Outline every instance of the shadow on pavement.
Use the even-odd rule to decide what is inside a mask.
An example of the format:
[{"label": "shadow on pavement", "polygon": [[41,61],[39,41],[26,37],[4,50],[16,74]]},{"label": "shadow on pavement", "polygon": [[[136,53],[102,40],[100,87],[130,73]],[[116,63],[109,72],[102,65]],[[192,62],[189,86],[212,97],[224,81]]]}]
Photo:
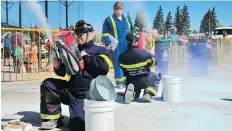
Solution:
[{"label": "shadow on pavement", "polygon": [[21,111],[23,112],[19,112],[16,114],[24,116],[20,119],[20,120],[24,122],[26,122],[32,124],[32,126],[39,127],[41,123],[40,117],[40,113],[31,111]]},{"label": "shadow on pavement", "polygon": [[232,99],[222,99],[220,100],[231,101],[232,103]]},{"label": "shadow on pavement", "polygon": [[163,101],[163,97],[154,97],[153,100],[158,101]]}]

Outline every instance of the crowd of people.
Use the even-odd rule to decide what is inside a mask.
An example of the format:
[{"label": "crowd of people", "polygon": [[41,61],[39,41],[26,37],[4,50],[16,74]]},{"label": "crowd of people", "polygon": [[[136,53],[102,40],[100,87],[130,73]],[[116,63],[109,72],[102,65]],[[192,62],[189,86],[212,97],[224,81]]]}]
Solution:
[{"label": "crowd of people", "polygon": [[[43,69],[42,64],[42,52],[44,47],[49,52],[45,54],[47,55],[48,59],[46,67],[47,68],[50,63],[50,51],[51,47],[50,43],[52,43],[48,40],[49,39],[45,40],[45,35],[41,32],[39,31],[39,27],[37,24],[34,28],[29,31],[25,31],[23,35],[23,31],[19,30],[15,31],[10,31],[6,32],[2,37],[2,40],[4,44],[3,52],[4,58],[3,62],[5,67],[6,66],[11,66],[11,63],[10,58],[14,58],[13,59],[14,72],[20,73],[22,71],[33,72],[37,72],[40,70],[38,69]],[[28,38],[24,38],[25,36],[25,32],[29,34],[26,34]]]}]

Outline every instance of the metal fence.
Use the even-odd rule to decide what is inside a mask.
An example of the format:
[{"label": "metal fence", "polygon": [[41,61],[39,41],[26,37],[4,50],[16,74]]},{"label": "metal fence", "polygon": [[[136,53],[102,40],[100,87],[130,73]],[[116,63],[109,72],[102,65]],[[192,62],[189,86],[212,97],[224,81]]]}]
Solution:
[{"label": "metal fence", "polygon": [[[55,40],[55,35],[59,30],[47,30],[41,29],[37,30],[33,29],[6,28],[5,28],[1,28],[1,35],[2,37],[1,42],[2,46],[1,51],[1,61],[2,65],[1,72],[2,78],[1,76],[1,81],[9,81],[32,80],[42,80],[49,77],[63,78],[57,77],[53,71],[53,67],[51,61],[48,61],[51,55],[51,43],[49,47],[46,47],[46,42],[48,38],[46,31],[47,32],[53,35],[52,36]],[[214,41],[214,49],[216,49],[216,55],[218,63],[222,66],[225,65],[232,65],[232,39],[218,39]],[[172,45],[169,51],[169,66],[181,66],[187,64],[188,60],[188,54],[187,45],[180,49],[176,41],[172,41]],[[4,45],[4,37],[3,37],[6,32],[10,32],[11,35],[14,36],[14,32],[22,35],[21,44],[22,54],[21,56],[17,56],[12,55],[16,48],[20,43],[17,39],[18,35],[15,35],[15,46],[11,42],[10,50],[5,50]],[[96,44],[102,45],[101,38],[101,32],[95,32],[94,40]],[[43,39],[37,40],[31,35],[35,35],[36,31],[38,33],[40,38],[41,32],[44,36]],[[33,54],[32,46],[34,46],[38,53],[37,57],[34,57]],[[9,56],[8,60],[5,56]],[[38,70],[34,67],[37,66]],[[147,41],[148,44],[151,41]],[[6,53],[11,53],[9,54]]]}]

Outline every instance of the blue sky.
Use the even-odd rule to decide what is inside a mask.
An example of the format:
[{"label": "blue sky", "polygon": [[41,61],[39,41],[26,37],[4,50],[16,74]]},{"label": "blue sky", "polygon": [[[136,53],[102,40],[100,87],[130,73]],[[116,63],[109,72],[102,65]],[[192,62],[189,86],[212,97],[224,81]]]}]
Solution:
[{"label": "blue sky", "polygon": [[[232,25],[232,14],[231,16],[232,8],[232,1],[228,1],[222,2],[218,1],[206,2],[201,2],[197,1],[191,2],[181,1],[177,2],[173,1],[165,1],[161,2],[157,1],[128,2],[124,1],[124,14],[126,15],[127,12],[129,12],[132,18],[132,22],[134,25],[134,21],[137,11],[142,8],[145,12],[144,16],[150,28],[152,24],[154,19],[154,18],[159,6],[162,6],[163,11],[165,20],[168,12],[171,11],[173,18],[176,11],[176,7],[179,6],[182,8],[185,3],[189,8],[190,17],[191,25],[191,29],[195,29],[199,30],[200,22],[207,11],[215,6],[217,14],[217,18],[219,19],[220,23],[226,26]],[[105,18],[113,13],[113,7],[114,1],[90,1],[78,2],[76,1],[70,5],[69,10],[69,25],[74,25],[78,20],[83,18],[91,23],[94,27],[96,31],[101,31],[103,22]],[[65,28],[65,8],[61,3],[57,2],[49,2],[48,24],[53,28],[58,28],[59,24],[60,25]],[[23,3],[22,8],[23,6],[22,13],[22,23],[28,25],[30,23],[37,24],[41,25],[36,17],[33,12],[29,8],[27,3]],[[9,20],[13,21],[18,22],[18,5],[16,4],[9,10]],[[5,11],[1,6],[1,18],[6,19]],[[40,4],[44,10],[44,3],[40,3]],[[79,6],[81,6],[81,13],[79,13]]]}]

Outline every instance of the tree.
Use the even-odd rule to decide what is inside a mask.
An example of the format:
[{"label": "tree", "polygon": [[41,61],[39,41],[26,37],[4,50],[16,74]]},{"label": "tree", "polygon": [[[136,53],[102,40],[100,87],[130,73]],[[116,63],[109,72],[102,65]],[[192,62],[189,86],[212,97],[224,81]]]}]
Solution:
[{"label": "tree", "polygon": [[144,28],[145,28],[145,24],[142,11],[139,11],[136,16],[135,22],[134,26],[139,28],[139,32],[143,32]]},{"label": "tree", "polygon": [[131,20],[131,15],[130,17],[129,12],[127,12],[127,17],[130,22]]},{"label": "tree", "polygon": [[201,22],[200,29],[200,31],[201,33],[206,32],[212,32],[214,29],[220,25],[218,20],[217,19],[215,8],[214,6],[211,12],[210,8],[208,11],[204,16]]},{"label": "tree", "polygon": [[193,29],[192,34],[198,34],[198,31],[196,30],[194,30]]},{"label": "tree", "polygon": [[200,29],[200,31],[198,32],[203,33],[211,31],[210,30],[210,22],[211,10],[209,9],[208,11],[204,16],[201,22]]},{"label": "tree", "polygon": [[218,22],[216,14],[215,8],[214,6],[211,12],[210,21],[210,31],[212,32],[214,29],[218,27]]},{"label": "tree", "polygon": [[182,23],[181,25],[182,19],[181,21],[182,17],[180,10],[180,9],[179,5],[176,9],[175,20],[174,21],[174,25],[177,29],[177,33],[178,32],[182,30]]},{"label": "tree", "polygon": [[189,34],[190,30],[190,19],[189,15],[188,8],[185,4],[183,8],[181,11],[181,26],[179,31],[178,31],[180,34],[181,30],[184,30],[186,34]]},{"label": "tree", "polygon": [[163,11],[161,7],[161,5],[158,10],[154,19],[153,26],[153,28],[157,29],[159,34],[162,34],[163,30],[164,19],[163,16]]},{"label": "tree", "polygon": [[171,12],[169,12],[166,18],[165,25],[164,24],[164,29],[170,30],[172,26],[173,23],[172,20]]}]

